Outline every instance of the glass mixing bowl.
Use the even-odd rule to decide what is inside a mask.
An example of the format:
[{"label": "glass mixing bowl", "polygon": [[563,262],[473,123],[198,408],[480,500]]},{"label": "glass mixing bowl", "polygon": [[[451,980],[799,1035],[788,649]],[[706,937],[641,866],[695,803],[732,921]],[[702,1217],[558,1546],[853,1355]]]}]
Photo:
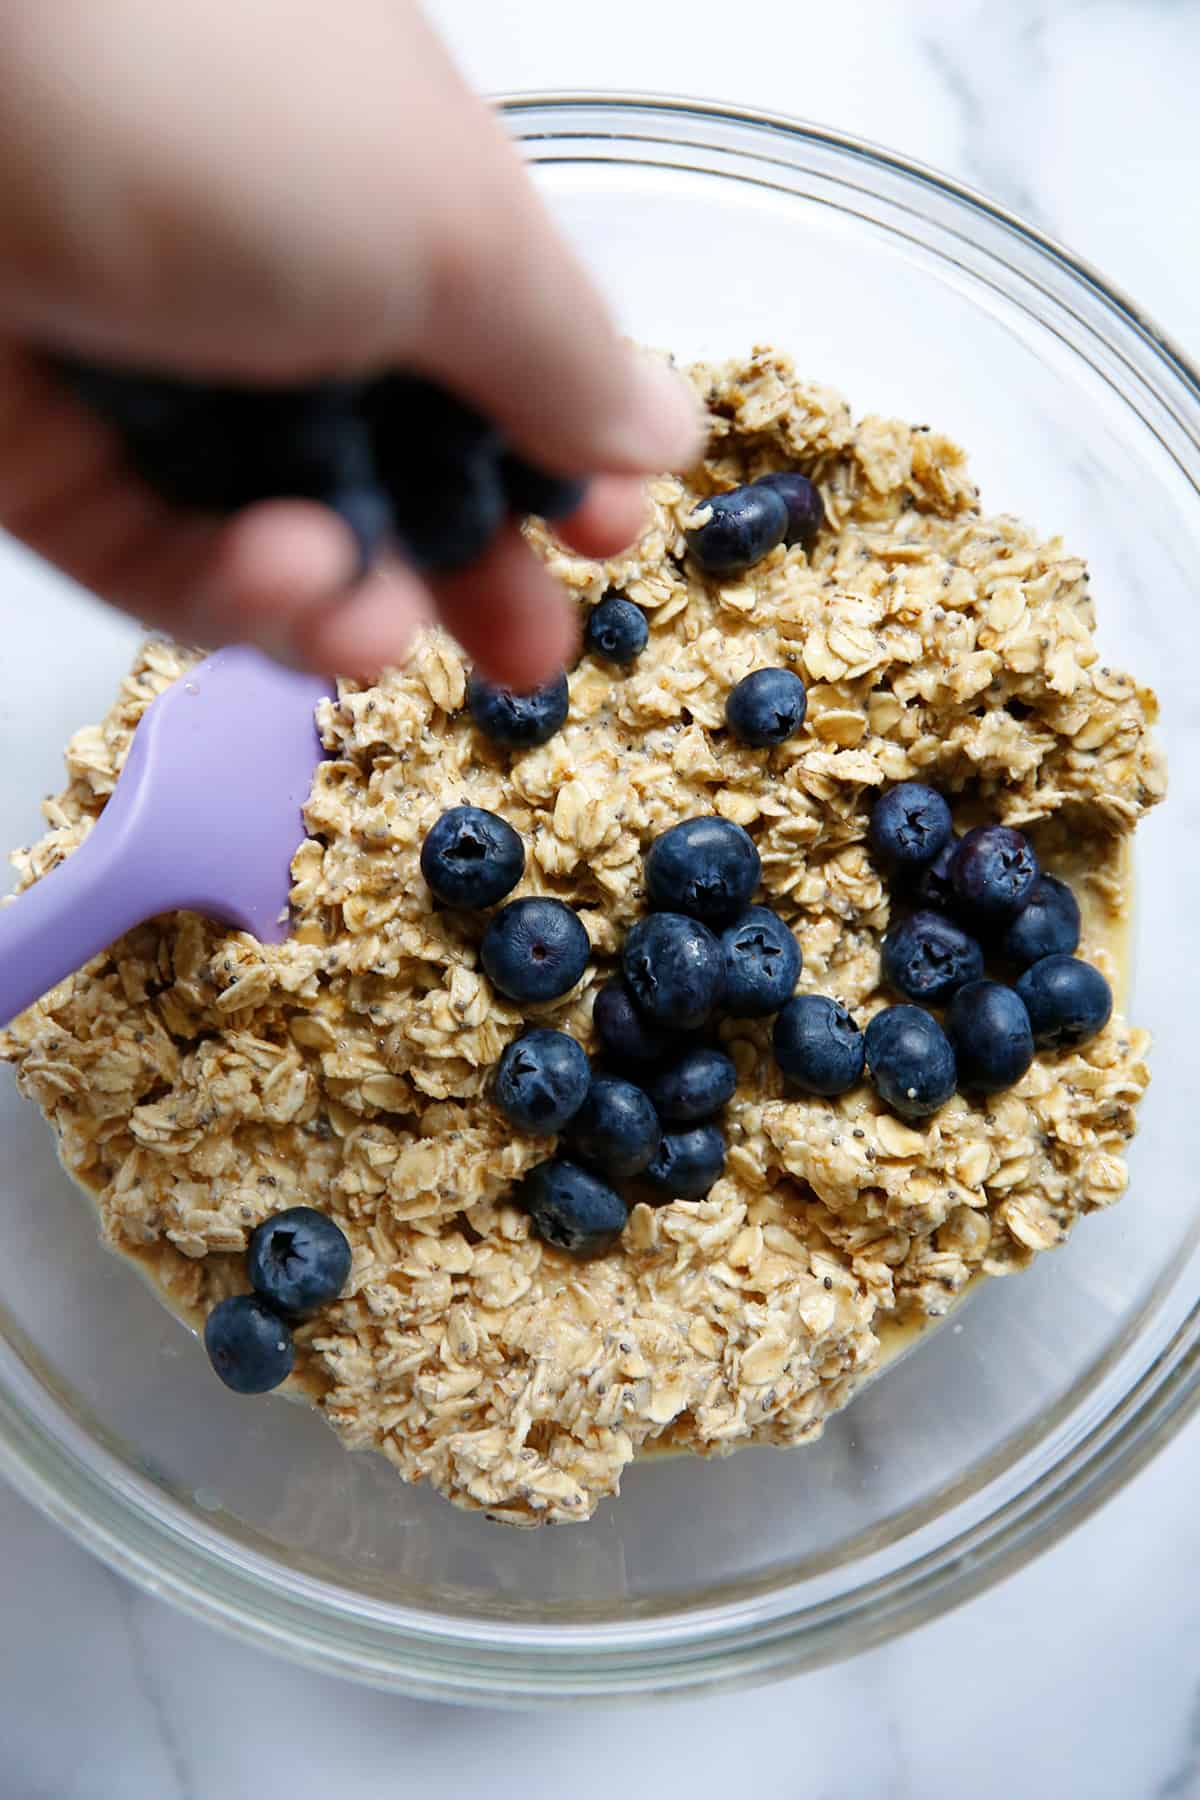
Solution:
[{"label": "glass mixing bowl", "polygon": [[[46,1128],[5,1082],[0,1127],[5,1253],[0,1263],[0,1465],[27,1494],[118,1569],[200,1615],[308,1663],[427,1696],[516,1701],[678,1689],[799,1669],[857,1651],[957,1603],[1046,1547],[1130,1477],[1196,1406],[1198,1332],[1195,1179],[1186,1126],[1197,1102],[1198,959],[1185,953],[1178,912],[1200,885],[1200,754],[1175,755],[1173,799],[1141,832],[1133,1014],[1155,1032],[1155,1073],[1124,1203],[1081,1224],[1070,1244],[1019,1278],[985,1284],[953,1319],[867,1390],[808,1449],[745,1451],[726,1461],[660,1460],[636,1467],[590,1525],[519,1534],[401,1485],[381,1457],[346,1454],[318,1417],[278,1399],[248,1404],[219,1388],[199,1347],[126,1266],[99,1248],[89,1207],[59,1172]],[[934,422],[968,445],[988,509],[1018,512],[1090,557],[1104,649],[1159,689],[1168,753],[1197,722],[1195,579],[1200,565],[1200,392],[1194,370],[1132,306],[1077,260],[983,200],[890,154],[809,127],[687,102],[558,94],[511,100],[506,117],[548,202],[609,292],[630,334],[689,358],[774,341],[863,409]],[[36,797],[57,783],[66,735],[104,710],[134,635],[14,550],[6,551],[10,677],[0,715],[0,841],[17,844],[36,828]]]}]

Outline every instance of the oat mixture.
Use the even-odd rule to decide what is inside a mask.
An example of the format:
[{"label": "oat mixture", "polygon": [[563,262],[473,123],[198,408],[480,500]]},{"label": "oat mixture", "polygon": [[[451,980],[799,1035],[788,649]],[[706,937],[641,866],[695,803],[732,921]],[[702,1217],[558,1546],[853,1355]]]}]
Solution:
[{"label": "oat mixture", "polygon": [[[585,602],[616,586],[650,614],[650,644],[629,673],[584,658],[570,676],[569,722],[543,747],[511,754],[484,740],[463,710],[466,668],[453,643],[431,632],[407,669],[365,689],[347,682],[319,716],[330,759],[319,769],[294,870],[294,935],[278,949],[184,913],[139,928],[20,1018],[0,1046],[54,1127],[66,1169],[96,1197],[107,1242],[150,1270],[170,1305],[195,1324],[218,1297],[246,1288],[242,1252],[260,1220],[300,1202],[332,1213],[355,1251],[347,1294],[298,1332],[294,1389],[307,1393],[349,1446],[382,1449],[402,1475],[513,1524],[585,1519],[648,1444],[719,1455],[744,1444],[805,1442],[873,1370],[896,1323],[943,1315],[974,1275],[1017,1270],[1123,1191],[1148,1038],[1118,1015],[1083,1051],[1040,1054],[1017,1087],[983,1106],[959,1095],[917,1128],[889,1114],[866,1084],[837,1102],[789,1095],[769,1052],[769,1020],[722,1024],[741,1082],[726,1115],[728,1170],[704,1201],[636,1207],[615,1251],[583,1265],[540,1243],[508,1191],[549,1145],[513,1132],[488,1099],[490,1069],[529,1016],[496,995],[476,964],[484,916],[436,910],[417,868],[422,837],[445,807],[469,801],[507,817],[529,847],[521,893],[553,894],[579,907],[594,953],[581,986],[537,1015],[591,1043],[590,1006],[626,930],[643,909],[642,854],[655,835],[685,817],[715,811],[747,827],[761,851],[767,900],[795,928],[805,956],[801,988],[839,995],[862,1023],[880,1006],[879,943],[888,921],[888,893],[863,843],[868,807],[882,785],[921,776],[947,793],[959,827],[992,817],[1027,830],[1045,867],[1071,879],[1085,911],[1082,950],[1120,990],[1115,948],[1130,901],[1128,843],[1138,817],[1164,793],[1149,692],[1099,659],[1084,562],[1010,517],[984,517],[961,450],[928,427],[851,414],[838,394],[796,378],[788,358],[764,349],[745,362],[692,372],[713,419],[708,460],[689,477],[653,483],[653,524],[631,555],[601,567],[538,539],[553,573]],[[746,577],[707,580],[685,560],[683,530],[705,495],[788,465],[818,480],[829,519],[812,554],[778,547]],[[143,651],[104,723],[77,733],[67,752],[69,786],[48,805],[49,834],[16,859],[23,884],[46,872],[80,841],[110,794],[140,714],[192,657],[155,642]],[[743,748],[722,728],[725,693],[753,668],[790,664],[809,686],[806,728],[773,752]]]}]

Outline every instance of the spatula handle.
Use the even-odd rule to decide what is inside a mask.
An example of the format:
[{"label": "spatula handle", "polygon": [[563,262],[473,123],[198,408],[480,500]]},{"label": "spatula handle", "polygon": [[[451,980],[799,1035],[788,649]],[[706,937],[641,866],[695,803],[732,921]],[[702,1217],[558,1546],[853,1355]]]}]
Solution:
[{"label": "spatula handle", "polygon": [[115,796],[83,842],[54,869],[0,909],[0,1026],[5,1026],[23,1010],[138,923],[170,908],[173,902],[168,872],[154,866],[154,857],[146,855],[135,812],[117,805]]}]

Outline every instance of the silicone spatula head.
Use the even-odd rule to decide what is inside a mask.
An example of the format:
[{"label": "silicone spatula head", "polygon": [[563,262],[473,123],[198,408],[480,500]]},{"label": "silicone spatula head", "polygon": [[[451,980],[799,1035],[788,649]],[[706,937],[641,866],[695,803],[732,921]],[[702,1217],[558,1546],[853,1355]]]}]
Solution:
[{"label": "silicone spatula head", "polygon": [[129,878],[144,884],[143,893],[156,901],[149,912],[186,907],[248,931],[264,942],[280,942],[287,936],[291,861],[304,835],[302,812],[322,751],[314,716],[317,703],[331,691],[330,683],[285,669],[247,646],[221,650],[191,669],[153,702],[137,728],[127,761],[105,816],[127,836],[137,837]]}]

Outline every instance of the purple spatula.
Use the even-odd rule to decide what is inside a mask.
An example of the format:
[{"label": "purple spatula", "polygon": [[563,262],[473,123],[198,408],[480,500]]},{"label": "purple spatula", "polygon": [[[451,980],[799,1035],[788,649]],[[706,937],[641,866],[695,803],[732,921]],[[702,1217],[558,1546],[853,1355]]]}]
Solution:
[{"label": "purple spatula", "polygon": [[334,690],[326,681],[284,670],[248,646],[221,650],[185,674],[151,704],[139,724],[116,788],[86,839],[56,868],[0,910],[0,1026],[135,925],[170,910],[192,909],[272,943],[286,938],[290,863],[305,833],[301,815],[322,750],[313,718],[317,701]]}]

